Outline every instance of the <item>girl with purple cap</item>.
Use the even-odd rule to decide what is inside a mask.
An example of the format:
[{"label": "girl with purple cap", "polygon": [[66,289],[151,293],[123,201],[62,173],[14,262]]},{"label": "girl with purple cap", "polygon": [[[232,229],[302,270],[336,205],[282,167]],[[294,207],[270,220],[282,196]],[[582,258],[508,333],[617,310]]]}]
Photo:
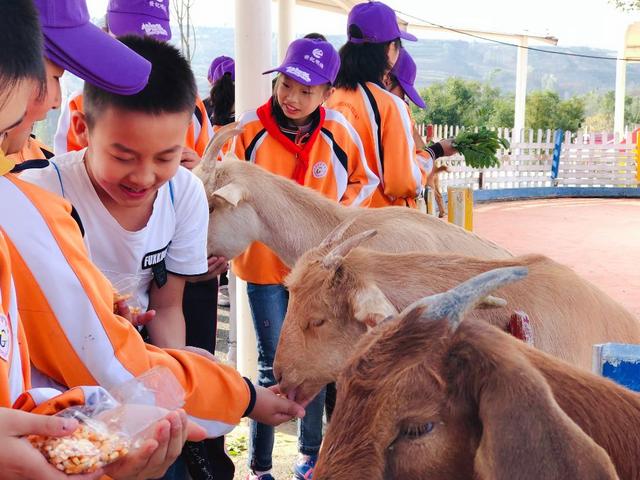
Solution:
[{"label": "girl with purple cap", "polygon": [[380,183],[371,203],[372,207],[395,205],[414,207],[416,198],[422,190],[422,175],[416,158],[414,141],[412,137],[410,118],[402,101],[385,90],[383,80],[396,62],[401,48],[401,39],[416,41],[416,37],[399,29],[394,10],[381,2],[373,1],[358,4],[350,12],[348,18],[348,42],[340,49],[341,67],[336,80],[336,91],[326,105],[344,114],[362,138],[368,163],[372,171],[379,177]]},{"label": "girl with purple cap", "polygon": [[[238,120],[244,131],[234,139],[232,150],[238,158],[250,161],[276,174],[286,177],[344,204],[356,206],[366,206],[377,186],[377,180],[366,164],[360,138],[342,114],[321,106],[331,95],[340,62],[338,54],[331,44],[325,41],[302,38],[291,42],[282,65],[264,73],[278,72],[273,95],[267,102],[256,110],[244,113]],[[262,243],[255,242],[242,254],[234,259],[233,268],[236,275],[249,283],[247,288],[258,345],[258,383],[263,386],[275,385],[272,365],[288,302],[288,293],[283,284],[289,270],[280,259]],[[306,407],[306,415],[299,425],[300,460],[294,467],[295,479],[310,479],[322,439],[322,421],[324,396],[323,392]],[[272,455],[274,428],[252,421],[250,443],[250,480],[271,480]],[[304,403],[312,399],[297,399]]]},{"label": "girl with purple cap", "polygon": [[[441,156],[448,156],[453,154],[457,151],[452,147],[450,140],[446,139],[427,147],[417,129],[407,103],[407,110],[411,118],[412,132],[416,147],[416,155],[421,168],[426,178],[426,185],[433,190],[439,212],[438,216],[441,218],[445,216],[444,202],[440,191],[438,173],[448,170],[446,166],[433,167],[435,160]],[[385,85],[389,91],[406,102],[405,95],[420,108],[426,108],[426,105],[414,86],[417,70],[415,62],[403,47],[395,64],[385,79]]]}]

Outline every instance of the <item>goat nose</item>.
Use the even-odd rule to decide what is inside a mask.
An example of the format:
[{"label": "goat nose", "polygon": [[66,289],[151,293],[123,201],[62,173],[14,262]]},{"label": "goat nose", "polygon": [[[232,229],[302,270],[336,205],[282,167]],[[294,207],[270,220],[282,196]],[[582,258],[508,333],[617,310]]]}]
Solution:
[{"label": "goat nose", "polygon": [[282,374],[279,372],[274,372],[274,376],[277,383],[280,384],[282,380]]}]

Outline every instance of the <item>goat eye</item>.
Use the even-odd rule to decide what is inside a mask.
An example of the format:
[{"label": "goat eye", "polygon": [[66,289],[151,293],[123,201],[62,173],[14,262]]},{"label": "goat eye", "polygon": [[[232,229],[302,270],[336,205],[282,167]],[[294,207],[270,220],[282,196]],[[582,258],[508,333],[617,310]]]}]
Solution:
[{"label": "goat eye", "polygon": [[401,435],[406,438],[411,439],[416,439],[421,437],[432,432],[434,428],[435,424],[432,422],[428,422],[421,425],[412,425],[407,427],[402,430]]},{"label": "goat eye", "polygon": [[318,327],[322,326],[325,322],[325,319],[323,318],[321,319],[317,319],[310,322],[310,326],[314,327]]}]

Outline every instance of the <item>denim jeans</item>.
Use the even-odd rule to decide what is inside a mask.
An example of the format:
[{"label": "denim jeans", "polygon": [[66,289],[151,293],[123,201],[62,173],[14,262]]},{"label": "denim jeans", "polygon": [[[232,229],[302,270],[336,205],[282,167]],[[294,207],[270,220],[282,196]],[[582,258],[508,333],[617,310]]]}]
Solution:
[{"label": "denim jeans", "polygon": [[[247,291],[256,335],[258,352],[258,385],[268,387],[275,384],[273,369],[273,361],[288,303],[288,292],[283,285],[263,285],[247,283]],[[322,441],[322,420],[324,405],[324,390],[306,407],[306,415],[299,423],[299,449],[301,453],[308,455],[317,455]],[[255,471],[266,471],[272,469],[272,453],[274,441],[274,427],[251,421],[249,453],[250,468]]]}]

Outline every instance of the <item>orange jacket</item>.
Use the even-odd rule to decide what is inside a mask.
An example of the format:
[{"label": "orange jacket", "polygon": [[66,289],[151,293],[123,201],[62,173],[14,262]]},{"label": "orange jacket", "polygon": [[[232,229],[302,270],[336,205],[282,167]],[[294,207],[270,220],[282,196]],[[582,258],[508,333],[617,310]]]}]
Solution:
[{"label": "orange jacket", "polygon": [[[86,142],[76,136],[71,124],[71,116],[74,111],[83,111],[83,98],[82,93],[76,93],[67,103],[63,105],[54,139],[54,150],[56,155],[75,150],[80,150],[86,147]],[[197,152],[201,158],[213,134],[213,130],[204,105],[201,99],[197,96],[196,105],[192,120],[189,126],[185,140],[185,146]]]},{"label": "orange jacket", "polygon": [[65,200],[34,185],[21,181],[14,174],[0,178],[0,204],[12,208],[0,208],[0,220],[9,248],[21,319],[28,339],[31,362],[39,375],[66,387],[85,385],[115,385],[135,377],[157,365],[166,366],[172,371],[186,392],[185,410],[196,421],[206,428],[211,436],[218,436],[231,430],[248,408],[253,389],[234,369],[182,350],[164,350],[144,343],[136,329],[124,319],[113,314],[113,289],[109,282],[89,260],[79,228],[70,214],[71,206]]},{"label": "orange jacket", "polygon": [[[11,264],[8,247],[5,238],[4,232],[0,229],[0,359],[0,407],[10,407],[25,390],[30,387],[30,368],[28,352],[24,332],[19,319],[16,297],[11,271]],[[3,204],[2,208],[10,208],[10,205]]]},{"label": "orange jacket", "polygon": [[[361,141],[353,128],[340,113],[321,107],[319,124],[310,134],[303,153],[294,153],[291,146],[293,142],[282,141],[280,131],[271,114],[271,99],[256,111],[246,112],[240,120],[244,132],[234,140],[233,149],[238,158],[250,161],[277,175],[296,180],[300,183],[346,205],[367,206],[377,186],[378,180],[367,166]],[[281,284],[289,270],[271,250],[259,242],[254,242],[244,253],[233,260],[233,270],[239,277],[248,282],[262,284]]]},{"label": "orange jacket", "polygon": [[366,158],[371,169],[381,180],[371,202],[371,207],[379,207],[393,205],[403,205],[415,206],[415,197],[421,192],[422,176],[416,158],[410,120],[405,103],[399,98],[373,83],[369,82],[359,85],[354,91],[341,88],[336,89],[326,103],[328,107],[340,111],[355,128],[363,142]]},{"label": "orange jacket", "polygon": [[13,159],[16,164],[20,164],[28,160],[45,160],[53,157],[53,153],[51,149],[46,146],[33,136],[30,136],[22,149],[18,152],[7,156],[8,158]]}]

